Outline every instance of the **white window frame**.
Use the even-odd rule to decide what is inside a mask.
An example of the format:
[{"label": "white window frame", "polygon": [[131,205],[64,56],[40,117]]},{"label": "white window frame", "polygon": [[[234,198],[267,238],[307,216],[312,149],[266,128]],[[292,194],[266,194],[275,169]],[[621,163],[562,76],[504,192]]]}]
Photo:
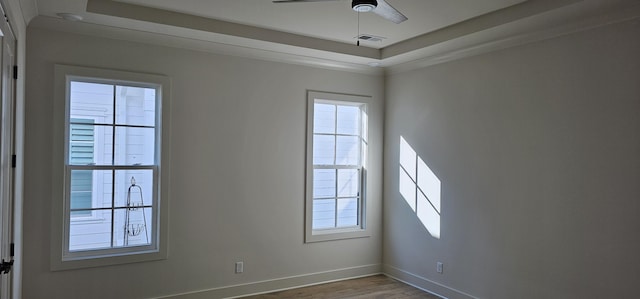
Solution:
[{"label": "white window frame", "polygon": [[[305,241],[306,243],[355,238],[369,237],[370,233],[367,228],[366,222],[367,218],[367,172],[368,142],[368,123],[367,108],[373,99],[369,96],[352,95],[317,91],[307,91],[307,117],[306,182],[305,209]],[[349,106],[356,106],[360,107],[361,113],[361,123],[360,178],[360,190],[358,208],[358,224],[354,226],[320,229],[313,229],[313,177],[315,168],[313,163],[314,133],[314,106],[316,102],[321,103],[326,103]]]},{"label": "white window frame", "polygon": [[[166,259],[167,255],[168,207],[170,140],[170,108],[171,82],[167,76],[63,65],[55,65],[54,105],[53,154],[53,190],[51,228],[51,270],[63,270]],[[79,81],[151,88],[156,89],[156,148],[156,161],[150,169],[155,169],[152,204],[154,212],[150,245],[112,248],[95,250],[69,251],[69,230],[71,222],[67,182],[70,177],[70,169],[67,165],[68,155],[67,151],[68,141],[70,81]],[[121,166],[113,166],[114,170]]]}]

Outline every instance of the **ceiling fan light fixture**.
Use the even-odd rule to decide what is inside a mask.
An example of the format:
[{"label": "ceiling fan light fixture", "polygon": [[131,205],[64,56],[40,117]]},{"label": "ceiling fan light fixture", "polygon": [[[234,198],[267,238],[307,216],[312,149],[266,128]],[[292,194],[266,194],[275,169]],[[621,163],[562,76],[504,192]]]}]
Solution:
[{"label": "ceiling fan light fixture", "polygon": [[83,19],[84,18],[80,15],[71,13],[57,13],[57,17],[58,16],[67,21],[75,22],[78,21],[82,21]]},{"label": "ceiling fan light fixture", "polygon": [[369,12],[373,10],[377,7],[377,1],[375,0],[356,0],[352,1],[352,8],[354,11],[361,12]]}]

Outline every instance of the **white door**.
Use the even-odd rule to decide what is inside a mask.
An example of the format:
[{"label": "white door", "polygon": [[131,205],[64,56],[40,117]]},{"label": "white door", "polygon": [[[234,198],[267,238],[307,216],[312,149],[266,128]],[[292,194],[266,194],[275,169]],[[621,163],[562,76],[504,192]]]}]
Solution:
[{"label": "white door", "polygon": [[[0,17],[0,53],[1,63],[0,96],[1,100],[0,111],[0,224],[0,299],[8,299],[11,295],[11,287],[12,273],[9,268],[13,261],[13,210],[14,142],[14,122],[15,82],[13,73],[15,62],[15,38],[11,30],[7,21],[4,17]],[[2,16],[6,15],[0,9]]]}]

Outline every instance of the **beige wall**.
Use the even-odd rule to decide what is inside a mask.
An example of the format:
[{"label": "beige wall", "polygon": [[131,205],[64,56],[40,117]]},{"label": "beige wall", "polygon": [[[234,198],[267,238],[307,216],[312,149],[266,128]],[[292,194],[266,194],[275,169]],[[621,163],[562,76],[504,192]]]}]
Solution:
[{"label": "beige wall", "polygon": [[[640,24],[637,20],[595,29],[541,42],[389,76],[386,81],[384,218],[384,255],[385,271],[453,298],[630,298],[638,296],[640,273],[640,110]],[[441,238],[432,238],[399,194],[399,142],[402,135],[442,182]],[[444,261],[444,274],[436,274],[436,261]]]},{"label": "beige wall", "polygon": [[[24,225],[24,298],[136,298],[168,295],[238,285],[201,294],[210,298],[365,274],[379,271],[381,260],[383,77],[283,64],[55,32],[31,28],[28,33],[27,55],[28,63],[27,77]],[[172,78],[172,145],[169,217],[169,260],[56,272],[49,271],[51,201],[52,189],[51,149],[52,145],[53,67],[55,63],[163,74]],[[304,190],[306,115],[306,93],[307,89],[374,96],[374,103],[370,108],[369,228],[373,236],[365,238],[308,244],[303,243]],[[234,274],[234,262],[244,260],[245,274]],[[287,279],[259,284],[244,284],[288,277]]]}]

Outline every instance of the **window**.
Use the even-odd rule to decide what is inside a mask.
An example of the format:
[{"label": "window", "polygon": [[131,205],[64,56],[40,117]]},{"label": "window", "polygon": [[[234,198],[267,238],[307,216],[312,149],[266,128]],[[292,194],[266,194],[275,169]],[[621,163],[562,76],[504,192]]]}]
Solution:
[{"label": "window", "polygon": [[168,134],[164,124],[168,124],[168,104],[169,86],[167,77],[66,66],[56,66],[56,112],[57,146],[54,153],[59,160],[59,171],[54,179],[54,186],[60,189],[54,201],[52,223],[53,236],[61,236],[52,239],[53,251],[52,266],[54,270],[160,259],[166,256],[166,215],[167,166]]},{"label": "window", "polygon": [[310,242],[367,236],[365,223],[366,189],[367,118],[366,108],[369,97],[317,92],[309,91],[308,96],[307,172],[306,203],[306,241]]}]

